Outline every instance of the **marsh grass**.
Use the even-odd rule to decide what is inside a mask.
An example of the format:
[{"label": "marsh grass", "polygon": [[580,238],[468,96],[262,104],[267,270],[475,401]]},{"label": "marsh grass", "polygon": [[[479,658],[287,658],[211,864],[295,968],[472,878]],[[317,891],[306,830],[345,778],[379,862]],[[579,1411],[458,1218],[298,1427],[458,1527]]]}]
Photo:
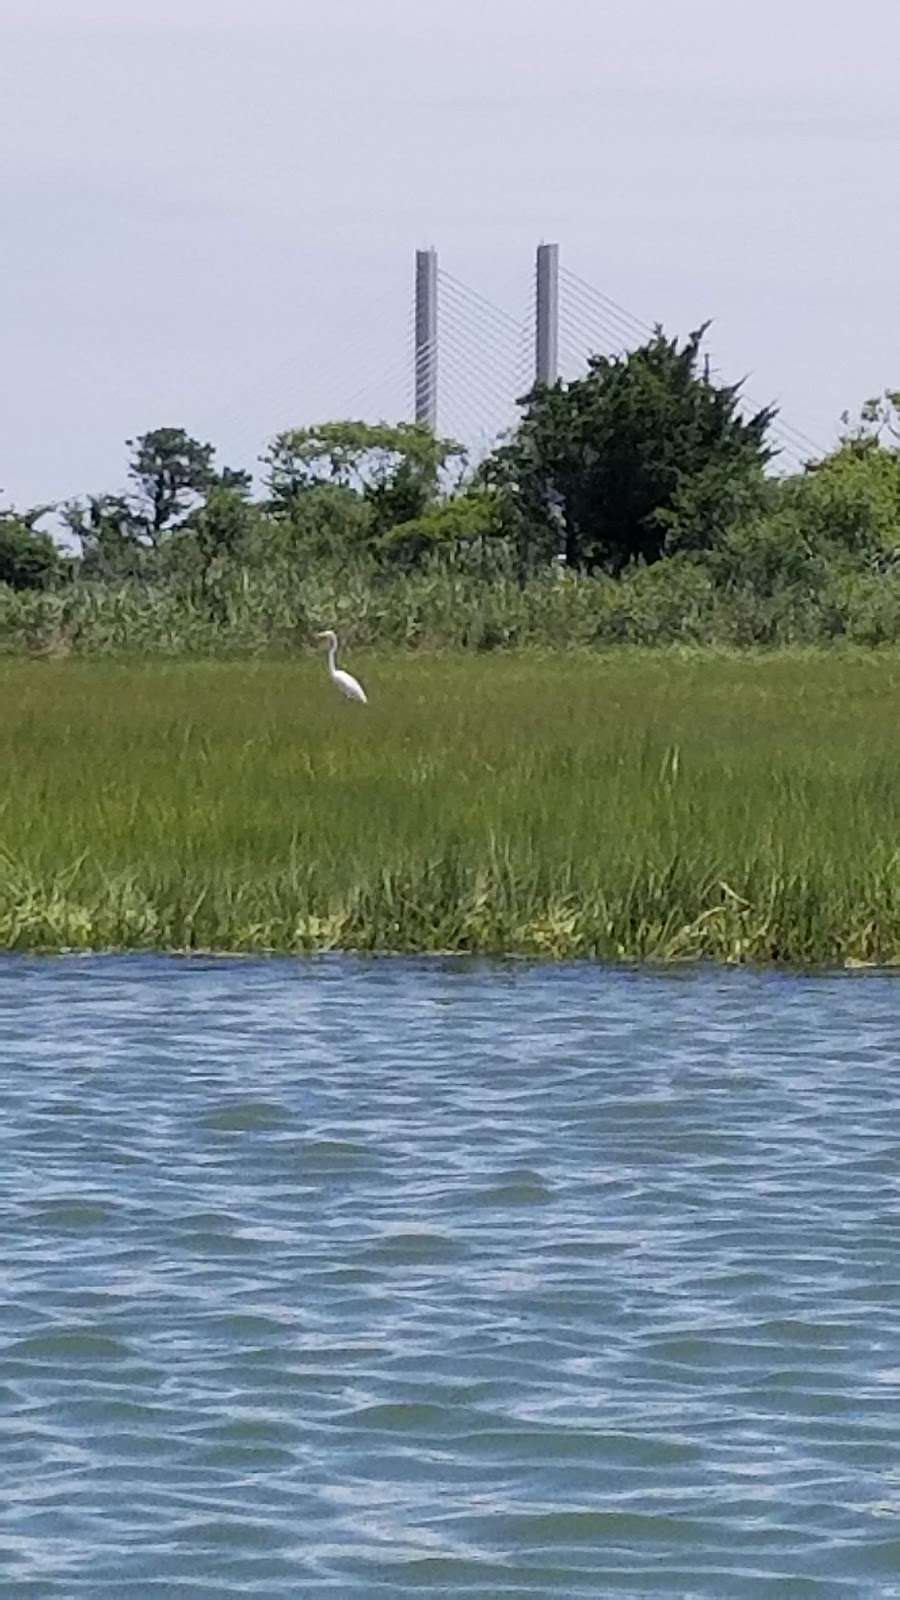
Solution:
[{"label": "marsh grass", "polygon": [[900,960],[900,788],[897,783],[897,707],[900,700],[900,654],[800,652],[769,655],[629,651],[598,656],[586,653],[475,655],[354,654],[348,662],[370,690],[370,707],[350,706],[333,693],[319,660],[236,662],[3,661],[0,670],[0,944],[8,949],[133,949],[465,951],[566,958],[887,963]]}]

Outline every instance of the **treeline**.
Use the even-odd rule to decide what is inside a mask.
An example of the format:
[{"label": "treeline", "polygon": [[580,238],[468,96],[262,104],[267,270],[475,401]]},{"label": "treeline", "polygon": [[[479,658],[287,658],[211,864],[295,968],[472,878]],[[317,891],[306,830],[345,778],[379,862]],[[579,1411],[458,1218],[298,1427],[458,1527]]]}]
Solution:
[{"label": "treeline", "polygon": [[[774,472],[773,408],[744,415],[740,386],[716,383],[702,354],[702,328],[681,343],[661,331],[621,357],[593,357],[582,379],[536,389],[521,401],[519,424],[486,460],[470,471],[461,446],[413,425],[334,422],[278,434],[263,457],[262,494],[254,497],[250,473],[217,462],[215,449],[177,428],[159,428],[128,442],[128,492],[94,494],[62,506],[0,511],[0,636],[7,647],[242,649],[290,646],[310,623],[351,624],[357,638],[488,646],[568,636],[583,643],[676,638],[748,643],[842,636],[876,642],[900,636],[900,396],[890,391],[867,404],[832,452],[789,477]],[[63,549],[40,525],[54,511],[78,543]]]}]

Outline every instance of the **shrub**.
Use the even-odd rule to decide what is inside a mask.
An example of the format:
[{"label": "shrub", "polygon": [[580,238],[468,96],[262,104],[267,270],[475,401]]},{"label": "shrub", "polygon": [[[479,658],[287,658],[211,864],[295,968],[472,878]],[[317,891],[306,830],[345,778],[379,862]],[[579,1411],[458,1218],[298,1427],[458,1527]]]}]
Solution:
[{"label": "shrub", "polygon": [[35,528],[33,524],[41,515],[41,511],[25,513],[22,517],[11,511],[0,512],[0,581],[17,590],[40,589],[48,587],[60,570],[60,554],[51,537]]}]

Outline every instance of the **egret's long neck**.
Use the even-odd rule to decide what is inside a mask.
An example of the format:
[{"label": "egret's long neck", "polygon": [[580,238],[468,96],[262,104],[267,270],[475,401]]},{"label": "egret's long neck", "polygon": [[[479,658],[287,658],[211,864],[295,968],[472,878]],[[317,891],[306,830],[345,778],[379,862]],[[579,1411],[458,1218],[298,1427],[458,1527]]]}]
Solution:
[{"label": "egret's long neck", "polygon": [[330,675],[334,676],[336,669],[337,640],[328,643],[328,668]]}]

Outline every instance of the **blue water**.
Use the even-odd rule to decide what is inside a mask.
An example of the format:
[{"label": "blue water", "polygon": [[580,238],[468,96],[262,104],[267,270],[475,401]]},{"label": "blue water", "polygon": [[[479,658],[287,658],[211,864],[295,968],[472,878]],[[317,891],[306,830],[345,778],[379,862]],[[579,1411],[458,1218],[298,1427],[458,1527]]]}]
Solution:
[{"label": "blue water", "polygon": [[48,1597],[454,1596],[900,1596],[900,986],[888,977],[638,972],[331,958],[308,963],[143,959],[17,960],[0,963],[0,1595]]}]

